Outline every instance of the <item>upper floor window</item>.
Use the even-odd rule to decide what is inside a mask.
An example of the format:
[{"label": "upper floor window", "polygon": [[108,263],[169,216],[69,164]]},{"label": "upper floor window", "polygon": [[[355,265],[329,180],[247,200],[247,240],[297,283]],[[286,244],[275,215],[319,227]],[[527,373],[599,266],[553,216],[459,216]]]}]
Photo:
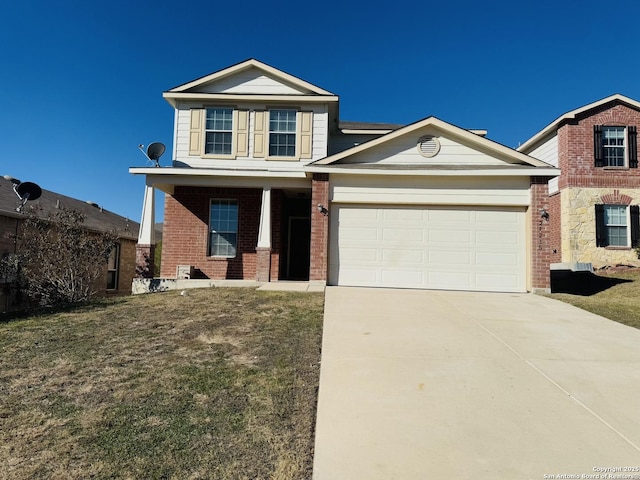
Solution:
[{"label": "upper floor window", "polygon": [[237,248],[238,226],[238,205],[236,200],[219,199],[211,200],[210,216],[209,256],[235,257]]},{"label": "upper floor window", "polygon": [[596,167],[622,167],[637,168],[638,164],[637,159],[637,132],[635,126],[604,126],[596,125],[594,128],[594,154]]},{"label": "upper floor window", "polygon": [[625,166],[625,127],[602,127],[602,134],[603,160],[605,166]]},{"label": "upper floor window", "polygon": [[233,125],[233,109],[229,108],[206,108],[205,133],[205,142],[204,153],[215,155],[232,155]]},{"label": "upper floor window", "polygon": [[269,110],[269,148],[268,153],[270,157],[296,157],[296,121],[297,111],[288,109]]}]

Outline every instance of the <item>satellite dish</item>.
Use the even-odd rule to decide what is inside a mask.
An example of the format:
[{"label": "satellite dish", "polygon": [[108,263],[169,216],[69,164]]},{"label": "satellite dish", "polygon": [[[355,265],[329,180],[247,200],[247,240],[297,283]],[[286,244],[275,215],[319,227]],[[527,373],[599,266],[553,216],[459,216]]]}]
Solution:
[{"label": "satellite dish", "polygon": [[154,161],[158,161],[165,151],[165,145],[159,142],[155,142],[150,144],[147,148],[147,155],[149,159]]},{"label": "satellite dish", "polygon": [[144,145],[140,144],[138,147],[148,160],[154,162],[156,167],[159,167],[159,159],[165,151],[165,145],[159,142],[152,142],[147,148],[145,153],[144,149]]},{"label": "satellite dish", "polygon": [[42,192],[41,187],[34,183],[30,182],[23,182],[16,186],[16,191],[21,199],[26,200],[36,200],[41,196]]},{"label": "satellite dish", "polygon": [[28,201],[33,200],[40,198],[42,191],[40,186],[32,182],[20,182],[20,180],[14,178],[7,175],[3,178],[12,182],[14,191],[21,201],[19,205],[16,209],[17,212],[21,212],[22,208]]}]

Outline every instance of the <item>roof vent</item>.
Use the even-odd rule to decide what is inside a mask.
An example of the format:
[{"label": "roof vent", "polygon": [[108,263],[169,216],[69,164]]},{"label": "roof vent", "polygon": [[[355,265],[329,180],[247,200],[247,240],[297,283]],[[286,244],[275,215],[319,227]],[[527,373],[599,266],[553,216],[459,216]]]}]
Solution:
[{"label": "roof vent", "polygon": [[427,135],[419,138],[417,146],[419,152],[422,156],[427,158],[431,158],[435,156],[439,153],[440,147],[440,143],[437,138],[431,135]]}]

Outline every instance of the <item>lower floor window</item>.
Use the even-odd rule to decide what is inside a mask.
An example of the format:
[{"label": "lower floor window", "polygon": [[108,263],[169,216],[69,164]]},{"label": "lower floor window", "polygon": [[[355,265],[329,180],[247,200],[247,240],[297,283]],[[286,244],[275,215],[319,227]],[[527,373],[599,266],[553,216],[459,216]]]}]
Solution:
[{"label": "lower floor window", "polygon": [[236,200],[217,199],[211,201],[210,214],[210,221],[209,256],[235,257],[237,249],[238,223],[238,208]]},{"label": "lower floor window", "polygon": [[108,259],[107,270],[107,290],[117,290],[118,286],[118,272],[120,252],[120,245],[116,244],[111,251]]},{"label": "lower floor window", "polygon": [[627,210],[626,206],[612,205],[605,205],[604,211],[607,242],[609,246],[628,246],[627,227]]},{"label": "lower floor window", "polygon": [[640,208],[636,205],[605,205],[595,205],[596,223],[596,238],[598,247],[632,247],[638,245],[640,238]]}]

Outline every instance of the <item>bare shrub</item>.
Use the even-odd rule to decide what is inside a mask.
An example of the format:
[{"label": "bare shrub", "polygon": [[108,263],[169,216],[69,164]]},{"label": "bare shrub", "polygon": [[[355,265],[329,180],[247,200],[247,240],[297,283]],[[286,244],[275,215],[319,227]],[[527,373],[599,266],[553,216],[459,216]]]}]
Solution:
[{"label": "bare shrub", "polygon": [[18,283],[20,289],[32,302],[42,306],[57,306],[86,301],[96,294],[96,280],[101,277],[111,251],[116,246],[117,236],[114,232],[98,232],[87,229],[83,224],[85,219],[84,214],[76,210],[61,208],[45,215],[34,209],[29,210],[20,225],[17,241],[18,247],[16,256],[11,259],[11,272]]}]

